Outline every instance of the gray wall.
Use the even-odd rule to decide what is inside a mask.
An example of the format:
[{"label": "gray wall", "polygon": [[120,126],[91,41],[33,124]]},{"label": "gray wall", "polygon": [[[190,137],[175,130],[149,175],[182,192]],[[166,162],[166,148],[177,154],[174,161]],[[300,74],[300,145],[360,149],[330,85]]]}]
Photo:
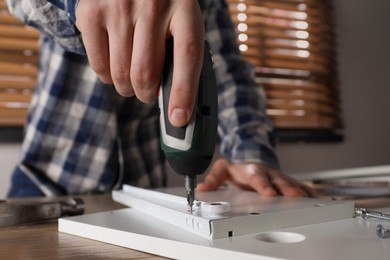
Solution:
[{"label": "gray wall", "polygon": [[[335,0],[338,42],[339,62],[343,115],[345,122],[345,139],[344,143],[314,144],[297,143],[291,144],[280,144],[277,149],[283,169],[286,173],[294,173],[332,169],[390,164],[390,120],[388,114],[390,110],[390,63],[390,0]],[[0,197],[4,197],[8,184],[9,176],[17,157],[20,145],[8,145],[0,144]]]},{"label": "gray wall", "polygon": [[337,144],[287,144],[279,145],[278,150],[284,171],[289,173],[293,173],[341,168],[368,166],[390,164],[390,81],[390,1],[386,0],[369,1],[365,0],[334,0],[336,11],[340,76],[341,84],[341,92],[343,115],[345,122],[345,142]]},{"label": "gray wall", "polygon": [[0,142],[0,199],[5,197],[7,190],[8,190],[9,182],[10,175],[14,167],[15,162],[16,163],[20,148],[20,144],[1,144]]}]

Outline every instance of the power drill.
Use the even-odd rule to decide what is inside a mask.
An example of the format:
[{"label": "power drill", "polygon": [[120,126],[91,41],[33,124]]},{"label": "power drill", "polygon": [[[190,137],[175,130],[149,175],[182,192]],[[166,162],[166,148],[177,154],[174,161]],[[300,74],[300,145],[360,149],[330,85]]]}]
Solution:
[{"label": "power drill", "polygon": [[205,41],[204,55],[204,59],[198,86],[197,100],[190,120],[185,126],[178,128],[170,124],[168,117],[168,106],[172,82],[173,70],[173,39],[169,38],[166,44],[166,54],[164,67],[159,92],[160,123],[161,143],[161,147],[164,152],[169,163],[176,173],[185,176],[185,184],[188,206],[188,212],[192,213],[194,198],[195,200],[196,176],[204,173],[211,163],[214,153],[217,140],[218,103],[217,98],[216,82],[211,53],[210,48],[207,41]]}]

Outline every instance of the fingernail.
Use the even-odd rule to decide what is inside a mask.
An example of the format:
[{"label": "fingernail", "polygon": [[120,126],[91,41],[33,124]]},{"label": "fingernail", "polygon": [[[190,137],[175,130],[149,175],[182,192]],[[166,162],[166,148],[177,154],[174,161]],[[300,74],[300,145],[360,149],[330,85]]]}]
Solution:
[{"label": "fingernail", "polygon": [[265,192],[268,196],[276,196],[278,194],[273,188],[269,187],[268,187],[264,190]]},{"label": "fingernail", "polygon": [[174,109],[171,115],[171,122],[172,124],[177,126],[181,126],[185,124],[187,119],[186,114],[186,113],[183,109],[177,108],[175,109]]}]

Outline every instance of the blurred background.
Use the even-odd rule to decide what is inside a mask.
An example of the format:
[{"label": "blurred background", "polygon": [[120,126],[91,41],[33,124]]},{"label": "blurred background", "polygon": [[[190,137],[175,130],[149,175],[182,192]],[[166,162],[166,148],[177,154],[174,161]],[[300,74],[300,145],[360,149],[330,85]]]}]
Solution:
[{"label": "blurred background", "polygon": [[[237,25],[238,33],[244,35],[239,38],[240,48],[245,56],[256,64],[258,81],[263,84],[269,96],[268,112],[275,121],[280,137],[277,149],[283,172],[295,174],[318,171],[390,164],[390,120],[388,114],[390,110],[390,86],[389,82],[390,70],[390,36],[388,32],[390,24],[390,1],[386,0],[366,1],[362,0],[341,0],[317,1],[313,0],[265,1],[229,1],[233,19]],[[262,28],[254,30],[260,24],[280,32],[287,29],[280,19],[284,14],[313,15],[322,19],[314,21],[309,19],[308,31],[310,35],[324,36],[318,42],[307,40],[308,46],[302,45],[299,51],[290,49],[287,53],[283,46],[286,42],[273,40],[270,35],[257,34]],[[10,127],[0,121],[0,198],[4,197],[8,189],[10,176],[21,148],[20,125],[17,137],[13,136],[15,125],[20,124],[19,113],[13,114],[2,111],[0,103],[0,116],[11,115],[7,120],[14,120]],[[306,103],[315,102],[320,109],[316,112],[313,107],[306,109],[298,109],[286,104],[279,106],[281,97],[292,101],[291,93],[302,95],[308,99]],[[287,80],[294,82],[303,81],[313,88],[288,90],[283,84]],[[8,50],[2,50],[0,57],[0,71],[10,70],[9,66],[3,67],[1,62],[11,58]],[[2,37],[6,30],[0,25],[0,46],[8,46]],[[324,27],[324,31],[311,31],[312,27],[319,28],[319,20]],[[1,92],[0,102],[4,108],[5,93]],[[248,28],[240,32],[239,23],[245,23]],[[170,184],[182,183],[182,180],[171,179]],[[328,90],[322,90],[321,83],[328,84]],[[290,10],[291,3],[296,5],[297,10]],[[297,5],[306,2],[312,9],[307,9],[305,5]],[[245,8],[237,6],[243,2],[247,3]],[[264,51],[256,58],[258,48]],[[24,72],[28,74],[35,68],[28,68]],[[0,23],[7,19],[0,15]],[[327,97],[323,96],[330,89],[331,93]],[[276,70],[276,66],[280,66],[284,70]],[[27,53],[32,58],[35,53]],[[305,48],[310,52],[302,52]],[[172,174],[173,179],[179,177]],[[280,53],[272,52],[279,49]],[[318,53],[317,59],[312,58]],[[303,122],[302,118],[309,119]],[[27,91],[29,87],[25,84]]]}]

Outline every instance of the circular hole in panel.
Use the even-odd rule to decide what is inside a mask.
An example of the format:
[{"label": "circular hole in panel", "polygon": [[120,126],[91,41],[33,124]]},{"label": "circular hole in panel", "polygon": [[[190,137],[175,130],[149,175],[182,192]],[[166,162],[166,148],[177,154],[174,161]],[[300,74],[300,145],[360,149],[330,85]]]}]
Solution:
[{"label": "circular hole in panel", "polygon": [[275,243],[284,243],[282,244],[289,243],[296,243],[301,242],[305,240],[305,236],[301,234],[289,232],[269,232],[267,233],[263,233],[256,236],[256,239],[264,242]]}]

